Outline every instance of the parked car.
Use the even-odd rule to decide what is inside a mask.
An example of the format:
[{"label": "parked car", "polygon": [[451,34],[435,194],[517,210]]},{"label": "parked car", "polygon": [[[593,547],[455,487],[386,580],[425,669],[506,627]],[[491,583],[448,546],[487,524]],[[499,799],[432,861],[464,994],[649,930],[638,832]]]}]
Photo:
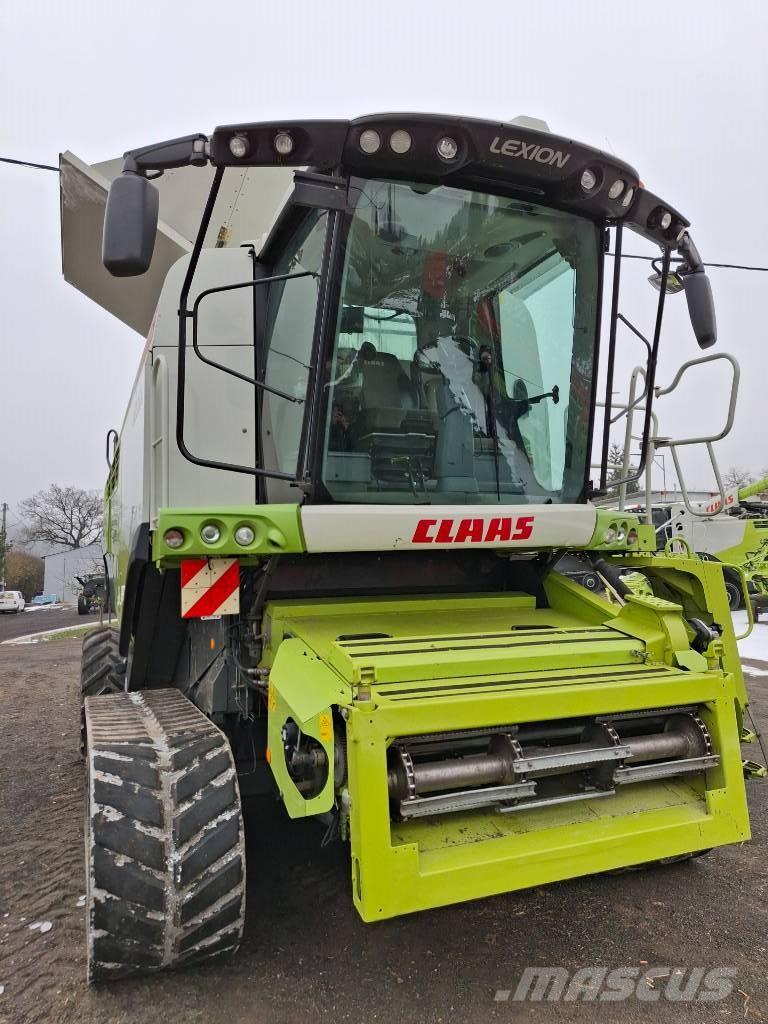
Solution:
[{"label": "parked car", "polygon": [[34,606],[54,605],[59,602],[58,595],[56,594],[38,594],[31,600],[30,604]]},{"label": "parked car", "polygon": [[21,592],[15,591],[6,591],[0,592],[0,612],[5,613],[17,613],[23,611],[25,604],[25,600]]}]

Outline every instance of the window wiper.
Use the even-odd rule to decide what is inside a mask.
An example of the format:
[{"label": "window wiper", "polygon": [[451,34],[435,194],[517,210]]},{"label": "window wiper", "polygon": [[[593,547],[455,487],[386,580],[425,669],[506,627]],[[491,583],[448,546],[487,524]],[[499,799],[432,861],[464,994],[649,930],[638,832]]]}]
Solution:
[{"label": "window wiper", "polygon": [[511,401],[512,412],[516,419],[520,419],[529,412],[531,405],[537,404],[546,399],[551,398],[554,404],[559,404],[560,396],[560,390],[558,385],[554,385],[552,391],[533,396],[529,396],[525,383],[521,378],[514,383]]},{"label": "window wiper", "polygon": [[529,397],[527,402],[530,404],[536,404],[547,398],[551,398],[554,404],[559,404],[559,386],[554,385],[551,391],[537,396]]}]

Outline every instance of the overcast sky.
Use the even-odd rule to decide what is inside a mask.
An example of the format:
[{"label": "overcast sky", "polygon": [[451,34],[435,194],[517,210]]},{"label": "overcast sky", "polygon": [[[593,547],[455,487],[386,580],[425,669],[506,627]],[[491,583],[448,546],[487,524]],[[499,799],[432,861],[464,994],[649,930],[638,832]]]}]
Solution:
[{"label": "overcast sky", "polygon": [[[302,0],[170,3],[4,0],[0,6],[0,155],[53,164],[69,148],[89,164],[119,155],[128,148],[226,123],[296,117],[349,117],[382,110],[428,110],[505,120],[522,113],[544,118],[552,130],[611,151],[635,166],[646,184],[691,218],[693,234],[705,260],[768,265],[768,206],[765,181],[768,152],[768,5],[760,0],[706,0],[678,5],[652,0],[640,4],[555,0],[532,7],[528,0],[452,2]],[[104,433],[120,423],[144,340],[65,283],[61,277],[57,174],[0,164],[0,423],[0,501],[8,500],[14,521],[17,501],[52,482],[101,489],[105,473]],[[735,430],[719,447],[722,464],[768,469],[765,418],[768,395],[765,313],[768,274],[711,270],[719,323],[719,347],[740,359],[743,375]],[[715,409],[724,412],[722,377],[704,375],[662,414],[662,432],[677,433],[714,424]],[[679,363],[698,354],[681,295],[669,303],[659,381],[668,382]],[[640,262],[631,268],[629,308],[650,329],[654,293],[641,281],[650,270]],[[695,458],[690,484],[710,487],[702,459]]]}]

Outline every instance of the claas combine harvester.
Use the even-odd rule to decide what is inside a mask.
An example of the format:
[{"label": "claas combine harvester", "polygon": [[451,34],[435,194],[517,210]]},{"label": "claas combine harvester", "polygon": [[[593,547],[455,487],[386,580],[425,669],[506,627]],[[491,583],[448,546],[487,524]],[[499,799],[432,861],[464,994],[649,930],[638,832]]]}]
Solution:
[{"label": "claas combine harvester", "polygon": [[[632,166],[526,119],[505,123],[423,114],[384,114],[352,120],[240,124],[127,152],[122,165],[91,168],[65,153],[61,173],[65,276],[148,338],[119,437],[109,444],[105,559],[120,627],[92,630],[83,642],[83,743],[87,764],[88,960],[92,980],[199,961],[236,948],[243,930],[245,873],[241,794],[278,794],[289,818],[316,818],[319,840],[348,842],[352,901],[367,922],[583,875],[696,854],[750,837],[740,743],[746,697],[720,564],[657,551],[652,527],[589,501],[606,492],[624,232],[628,229],[659,246],[660,292],[652,291],[642,451],[647,443],[668,274],[674,257],[700,347],[716,337],[710,285],[683,216],[643,186]],[[617,606],[557,570],[565,553],[587,560],[621,597]],[[637,595],[621,585],[621,569],[643,572],[649,591]],[[600,332],[606,265],[606,329]]]},{"label": "claas combine harvester", "polygon": [[665,540],[671,537],[684,536],[694,550],[705,558],[713,558],[724,563],[724,580],[731,610],[735,610],[745,606],[752,598],[768,595],[768,518],[764,502],[751,503],[748,499],[760,495],[768,486],[768,478],[763,478],[726,492],[724,503],[717,498],[698,507],[687,508],[685,504],[652,506],[654,521],[660,524],[656,534]]}]

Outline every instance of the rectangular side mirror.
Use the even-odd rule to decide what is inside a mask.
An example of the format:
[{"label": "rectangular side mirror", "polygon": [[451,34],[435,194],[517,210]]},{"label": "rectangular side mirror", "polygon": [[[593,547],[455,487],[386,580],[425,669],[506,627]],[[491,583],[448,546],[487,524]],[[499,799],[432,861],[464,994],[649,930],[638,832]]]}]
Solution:
[{"label": "rectangular side mirror", "polygon": [[159,193],[153,184],[143,175],[124,171],[110,185],[105,212],[102,243],[102,261],[109,273],[116,277],[140,276],[148,270],[152,259],[157,229],[159,209]]},{"label": "rectangular side mirror", "polygon": [[685,275],[684,279],[684,286],[691,323],[700,348],[704,349],[713,346],[717,339],[717,327],[711,286],[706,273],[700,271]]}]

